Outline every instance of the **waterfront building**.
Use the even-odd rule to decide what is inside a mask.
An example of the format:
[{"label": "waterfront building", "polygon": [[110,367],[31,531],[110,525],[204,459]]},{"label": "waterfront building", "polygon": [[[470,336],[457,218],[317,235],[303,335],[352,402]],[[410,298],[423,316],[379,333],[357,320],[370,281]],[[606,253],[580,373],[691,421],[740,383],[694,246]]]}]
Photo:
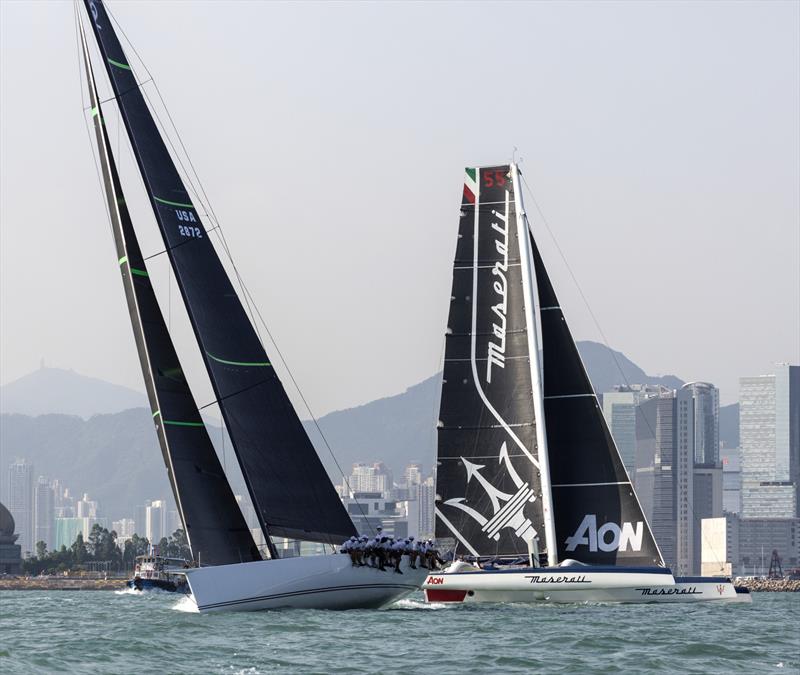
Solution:
[{"label": "waterfront building", "polygon": [[721,460],[723,475],[723,512],[739,514],[741,511],[741,476],[740,453],[739,448],[724,448],[721,453]]},{"label": "waterfront building", "polygon": [[[635,431],[636,443],[634,483],[644,511],[667,564],[680,575],[699,575],[701,564],[702,518],[722,516],[722,469],[718,461],[718,449],[715,453],[709,446],[718,442],[718,395],[714,386],[706,383],[693,383],[678,390],[670,390],[662,387],[641,397],[635,411]],[[713,461],[696,463],[697,456],[708,457]],[[697,443],[705,445],[698,456]]]},{"label": "waterfront building", "polygon": [[145,536],[151,544],[157,545],[163,537],[168,536],[166,524],[167,510],[165,500],[153,500],[146,506],[145,513]]},{"label": "waterfront building", "polygon": [[671,391],[661,386],[633,384],[635,385],[616,385],[612,391],[604,392],[602,396],[604,418],[614,439],[626,469],[630,477],[634,477],[636,466],[636,418],[638,407],[644,400]]},{"label": "waterfront building", "polygon": [[372,535],[379,525],[381,527],[385,536],[404,537],[408,535],[409,530],[405,508],[395,500],[387,499],[382,492],[357,492],[343,499],[344,504],[359,534]]},{"label": "waterfront building", "polygon": [[693,535],[693,561],[691,574],[697,575],[702,574],[702,548],[704,535],[703,524],[707,520],[715,520],[723,517],[723,470],[720,464],[711,462],[704,464],[695,464],[693,471],[693,508],[692,515],[693,523],[692,527]]},{"label": "waterfront building", "polygon": [[782,560],[784,570],[800,566],[800,557],[798,535],[800,535],[800,519],[795,518],[783,519],[743,519],[739,520],[738,539],[739,543],[737,575],[762,575],[767,573],[773,549],[777,551]]},{"label": "waterfront building", "polygon": [[81,499],[75,503],[76,517],[81,518],[87,518],[96,519],[98,516],[98,502],[89,499],[88,493],[84,493]]},{"label": "waterfront building", "polygon": [[416,497],[417,488],[423,480],[422,475],[422,465],[417,463],[411,463],[405,467],[403,476],[404,478],[404,485],[408,490],[408,496],[410,500]]},{"label": "waterfront building", "polygon": [[343,486],[342,495],[346,497],[346,493],[372,493],[376,492],[384,494],[388,492],[392,487],[392,478],[391,473],[382,461],[369,465],[371,464],[360,462],[353,464],[351,473],[346,482]]},{"label": "waterfront building", "polygon": [[800,505],[798,498],[798,486],[800,482],[800,366],[780,364],[775,367],[775,374],[740,378],[740,430],[742,497],[742,518],[747,519],[790,519],[800,517]]},{"label": "waterfront building", "polygon": [[10,464],[8,472],[8,509],[12,516],[15,523],[18,536],[18,543],[21,547],[24,557],[35,552],[34,504],[33,466],[24,459],[18,459]]},{"label": "waterfront building", "polygon": [[734,562],[738,557],[738,517],[734,514],[728,514],[724,516],[702,519],[701,526],[702,535],[701,540],[701,560],[700,575],[705,576],[733,576],[736,564]]},{"label": "waterfront building", "polygon": [[719,463],[719,390],[712,384],[705,382],[692,382],[683,385],[682,389],[691,391],[694,414],[694,463],[701,465],[715,465]]},{"label": "waterfront building", "polygon": [[21,573],[21,546],[16,543],[18,536],[15,532],[15,523],[12,513],[0,502],[0,574],[10,574],[15,575]]},{"label": "waterfront building", "polygon": [[136,506],[134,510],[134,531],[142,538],[146,537],[147,509],[152,503],[149,499],[144,504]]},{"label": "waterfront building", "polygon": [[89,534],[94,523],[93,519],[86,517],[71,517],[67,518],[55,518],[55,550],[59,550],[62,547],[70,548],[75,541],[79,533],[82,534],[84,541],[87,541]]},{"label": "waterfront building", "polygon": [[112,530],[116,532],[119,540],[123,539],[128,540],[135,532],[135,520],[128,518],[124,518],[113,522],[112,523]]},{"label": "waterfront building", "polygon": [[55,493],[50,481],[41,475],[36,482],[34,493],[34,545],[40,541],[45,543],[48,550],[52,550],[55,543]]},{"label": "waterfront building", "polygon": [[421,482],[418,488],[418,537],[424,539],[435,537],[435,483],[432,475]]}]

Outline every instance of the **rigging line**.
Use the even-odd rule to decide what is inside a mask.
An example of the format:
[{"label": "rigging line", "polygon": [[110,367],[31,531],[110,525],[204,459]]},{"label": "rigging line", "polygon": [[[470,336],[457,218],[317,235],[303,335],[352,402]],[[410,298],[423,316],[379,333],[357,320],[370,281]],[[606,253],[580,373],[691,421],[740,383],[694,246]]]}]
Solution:
[{"label": "rigging line", "polygon": [[198,411],[203,410],[211,406],[217,405],[221,402],[257,387],[269,381],[269,378],[265,378],[255,383],[237,391],[214,400],[197,408]]},{"label": "rigging line", "polygon": [[[602,339],[605,346],[611,354],[617,369],[626,386],[630,389],[631,385],[618,360],[615,351],[610,347],[605,334],[585,295],[581,286],[555,236],[526,179],[523,174],[519,172],[525,187],[537,211],[574,283]],[[637,407],[637,411],[645,423],[653,438],[657,438],[655,432],[646,416]],[[693,506],[689,505],[693,522],[698,522]],[[527,213],[524,218],[528,224]],[[691,463],[694,464],[694,456]],[[722,564],[721,560],[716,561]],[[634,481],[629,477],[632,483]]]},{"label": "rigging line", "polygon": [[[88,120],[83,109],[81,113],[86,131],[90,149],[100,190],[100,194],[104,195],[104,186],[98,159],[98,157],[95,152],[95,146],[92,140],[91,131]],[[81,93],[81,101],[82,109],[85,98],[83,74],[81,66],[82,52],[80,41],[79,27],[77,22],[80,21],[77,4],[75,6],[75,20],[76,41],[78,56],[78,63],[79,85]],[[113,232],[112,217],[109,205],[106,199],[101,199],[103,206],[103,210],[107,217],[107,223],[112,239],[113,246]],[[90,85],[87,80],[87,87]]]}]

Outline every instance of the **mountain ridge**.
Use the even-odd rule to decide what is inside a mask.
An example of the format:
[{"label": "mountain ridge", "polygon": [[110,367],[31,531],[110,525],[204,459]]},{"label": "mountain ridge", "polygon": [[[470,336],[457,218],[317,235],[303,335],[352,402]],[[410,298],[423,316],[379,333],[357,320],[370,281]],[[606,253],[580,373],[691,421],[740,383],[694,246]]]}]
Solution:
[{"label": "mountain ridge", "polygon": [[[102,512],[109,520],[132,516],[134,507],[148,499],[170,498],[170,490],[144,395],[127,389],[119,399],[103,402],[106,408],[121,401],[131,392],[141,397],[142,406],[85,417],[53,411],[36,416],[10,411],[4,405],[0,428],[0,471],[5,473],[8,463],[18,456],[26,457],[34,466],[35,474],[60,479],[75,492],[87,492],[100,503]],[[333,482],[341,482],[339,468],[348,473],[353,462],[384,461],[398,477],[406,464],[416,461],[422,464],[425,472],[430,472],[434,461],[440,378],[438,373],[401,392],[351,408],[328,413],[316,421],[306,420],[304,424]],[[684,383],[676,376],[650,376],[621,353],[592,342],[579,342],[578,346],[597,392],[609,391],[617,383],[660,384],[674,388]],[[44,369],[79,378],[81,388],[94,379],[58,369]],[[69,401],[69,391],[53,392],[49,402]],[[209,434],[216,442],[223,437],[220,427],[209,422]],[[238,493],[244,489],[232,471],[232,485]],[[53,386],[52,379],[38,377],[40,385]],[[0,481],[0,502],[6,489],[6,481]],[[101,394],[115,390],[99,387]],[[36,394],[29,381],[29,393]]]}]

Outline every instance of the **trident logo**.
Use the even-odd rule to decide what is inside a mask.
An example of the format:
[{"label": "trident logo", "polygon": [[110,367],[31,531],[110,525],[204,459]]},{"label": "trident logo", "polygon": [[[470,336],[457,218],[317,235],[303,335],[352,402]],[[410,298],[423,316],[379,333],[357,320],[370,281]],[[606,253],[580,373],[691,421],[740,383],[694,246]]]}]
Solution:
[{"label": "trident logo", "polygon": [[500,530],[505,527],[513,529],[516,536],[527,542],[533,541],[537,534],[530,520],[524,515],[523,510],[526,504],[535,501],[535,494],[528,484],[522,480],[512,465],[508,454],[506,442],[503,442],[498,459],[499,463],[505,463],[509,475],[517,488],[517,492],[513,494],[503,492],[491,484],[479,471],[486,467],[461,457],[467,473],[467,484],[474,478],[485,491],[491,502],[493,510],[493,516],[487,519],[483,514],[463,503],[466,498],[455,498],[447,500],[445,504],[460,509],[481,525],[482,531],[497,542],[500,538]]}]

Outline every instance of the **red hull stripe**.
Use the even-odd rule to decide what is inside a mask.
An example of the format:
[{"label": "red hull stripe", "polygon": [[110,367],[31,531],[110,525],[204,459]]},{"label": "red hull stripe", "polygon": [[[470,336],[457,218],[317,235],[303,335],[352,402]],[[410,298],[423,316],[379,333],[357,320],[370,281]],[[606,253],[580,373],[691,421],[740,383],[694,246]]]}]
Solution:
[{"label": "red hull stripe", "polygon": [[466,590],[456,590],[434,589],[425,589],[426,599],[430,602],[463,602],[467,592]]},{"label": "red hull stripe", "polygon": [[464,198],[470,203],[473,204],[475,203],[475,197],[471,190],[465,185],[463,191]]}]

